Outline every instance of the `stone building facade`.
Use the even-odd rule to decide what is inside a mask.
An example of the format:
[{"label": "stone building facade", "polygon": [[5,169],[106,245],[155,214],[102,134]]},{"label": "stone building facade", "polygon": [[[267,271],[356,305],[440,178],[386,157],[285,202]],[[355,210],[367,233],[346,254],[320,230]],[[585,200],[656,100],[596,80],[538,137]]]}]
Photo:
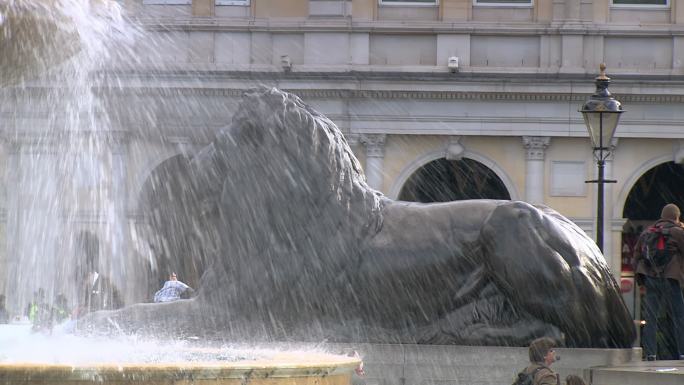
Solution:
[{"label": "stone building facade", "polygon": [[[605,62],[613,82],[611,90],[626,108],[612,144],[614,150],[607,163],[607,177],[618,182],[606,186],[605,255],[617,278],[625,278],[626,299],[630,302],[629,271],[622,272],[622,258],[632,244],[623,236],[658,216],[660,203],[653,194],[684,204],[684,174],[678,171],[684,162],[684,28],[684,0],[642,1],[598,0],[514,0],[510,1],[450,0],[118,0],[135,22],[143,26],[157,49],[149,50],[140,44],[136,69],[124,71],[116,104],[125,116],[113,130],[119,182],[113,184],[125,198],[121,208],[123,234],[127,223],[145,220],[138,208],[150,177],[167,163],[204,146],[212,132],[227,124],[242,91],[258,84],[275,86],[297,94],[339,124],[364,167],[370,185],[396,200],[412,176],[434,162],[474,160],[498,180],[510,199],[546,204],[572,219],[591,236],[595,233],[596,189],[584,181],[595,178],[596,166],[579,107],[593,91],[599,64]],[[145,105],[152,118],[133,113],[137,104]],[[7,165],[17,147],[10,144],[4,154]],[[145,135],[150,121],[162,136]],[[102,219],[80,218],[86,227]],[[649,211],[651,218],[638,213],[631,218],[624,213]],[[444,189],[459,181],[442,180]],[[653,181],[670,179],[668,186]],[[482,189],[480,197],[491,197]]]}]

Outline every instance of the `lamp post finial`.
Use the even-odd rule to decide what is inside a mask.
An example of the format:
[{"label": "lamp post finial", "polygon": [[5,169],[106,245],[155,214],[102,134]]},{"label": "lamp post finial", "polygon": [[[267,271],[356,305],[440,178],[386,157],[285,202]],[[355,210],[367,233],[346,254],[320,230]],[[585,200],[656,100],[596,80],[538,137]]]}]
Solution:
[{"label": "lamp post finial", "polygon": [[611,78],[607,77],[605,70],[606,70],[606,65],[605,63],[601,63],[599,66],[600,71],[599,76],[595,79],[600,80],[608,80]]}]

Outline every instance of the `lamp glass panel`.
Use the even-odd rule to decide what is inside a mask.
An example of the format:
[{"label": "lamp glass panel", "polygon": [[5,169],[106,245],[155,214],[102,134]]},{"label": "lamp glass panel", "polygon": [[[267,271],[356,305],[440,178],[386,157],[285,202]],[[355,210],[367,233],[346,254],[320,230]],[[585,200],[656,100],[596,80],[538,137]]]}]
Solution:
[{"label": "lamp glass panel", "polygon": [[610,147],[612,139],[615,133],[621,113],[602,113],[603,117],[603,139],[602,144],[603,142],[603,147]]},{"label": "lamp glass panel", "polygon": [[[602,112],[583,112],[583,115],[587,129],[589,133],[592,144],[592,147],[597,148],[601,146],[605,148],[610,146],[610,142],[615,132],[620,115],[620,113]],[[601,125],[601,119],[603,120]]]},{"label": "lamp glass panel", "polygon": [[599,133],[600,115],[599,113],[582,112],[582,114],[591,140],[592,146],[594,148],[598,147],[598,143],[599,139],[598,137]]}]

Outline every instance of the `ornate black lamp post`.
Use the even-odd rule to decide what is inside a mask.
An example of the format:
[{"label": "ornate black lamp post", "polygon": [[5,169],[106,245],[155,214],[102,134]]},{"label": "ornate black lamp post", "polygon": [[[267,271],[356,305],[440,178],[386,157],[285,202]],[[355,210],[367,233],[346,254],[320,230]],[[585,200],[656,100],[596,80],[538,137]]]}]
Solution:
[{"label": "ornate black lamp post", "polygon": [[610,79],[605,73],[606,65],[601,63],[599,76],[595,78],[596,91],[579,110],[582,114],[592,143],[593,152],[598,166],[598,178],[585,183],[597,183],[597,225],[596,242],[599,249],[603,251],[604,194],[604,183],[613,183],[617,181],[604,179],[605,160],[610,154],[610,144],[615,132],[621,113],[624,112],[620,102],[615,99],[608,90]]}]

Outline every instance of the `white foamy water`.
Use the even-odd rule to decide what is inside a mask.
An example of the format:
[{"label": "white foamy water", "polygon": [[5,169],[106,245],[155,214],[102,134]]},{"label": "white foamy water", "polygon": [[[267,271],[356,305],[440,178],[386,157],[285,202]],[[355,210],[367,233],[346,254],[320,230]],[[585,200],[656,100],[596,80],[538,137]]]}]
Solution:
[{"label": "white foamy water", "polygon": [[174,339],[158,339],[133,335],[102,336],[94,335],[79,335],[73,333],[73,320],[54,326],[52,332],[33,331],[31,323],[0,324],[0,364],[47,364],[83,366],[94,365],[186,364],[190,363],[217,364],[252,361],[271,362],[306,362],[346,360],[349,356],[347,349],[332,353],[329,346],[283,343],[278,344],[270,343],[260,344],[256,342],[248,344],[217,345],[215,342],[203,341],[195,337],[190,337],[184,340]]},{"label": "white foamy water", "polygon": [[199,346],[198,341],[188,340],[159,340],[129,336],[119,336],[112,338],[101,336],[81,336],[69,333],[71,325],[67,322],[54,328],[52,333],[34,332],[31,324],[23,323],[0,325],[0,363],[30,363],[75,365],[96,364],[127,364],[195,362],[229,362],[260,359],[266,359],[275,353],[272,351],[223,346],[208,348]]}]

